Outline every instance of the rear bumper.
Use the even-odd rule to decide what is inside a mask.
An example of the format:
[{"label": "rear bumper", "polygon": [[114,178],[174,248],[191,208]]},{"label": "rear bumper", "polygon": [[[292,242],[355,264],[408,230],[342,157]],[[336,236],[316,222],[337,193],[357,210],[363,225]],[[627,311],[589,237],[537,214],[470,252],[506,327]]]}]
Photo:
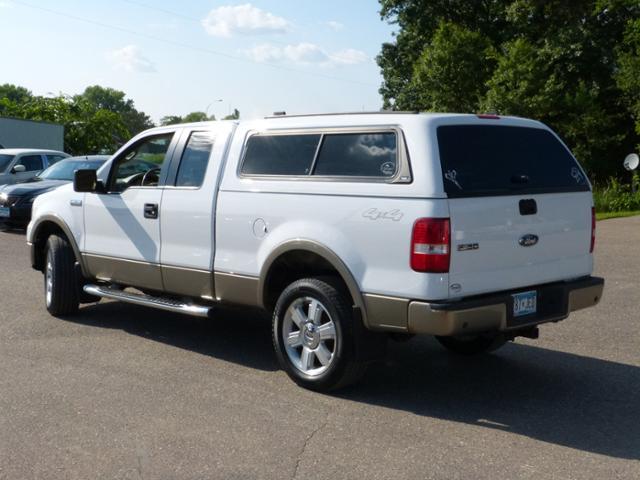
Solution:
[{"label": "rear bumper", "polygon": [[[574,281],[540,285],[527,288],[468,298],[453,302],[437,302],[429,303],[417,301],[409,302],[407,316],[407,329],[409,333],[447,336],[481,332],[516,330],[544,323],[564,320],[571,312],[596,305],[601,299],[604,286],[604,279],[596,277],[586,277]],[[513,294],[532,290],[537,291],[538,310],[536,314],[519,317],[513,317]]]}]

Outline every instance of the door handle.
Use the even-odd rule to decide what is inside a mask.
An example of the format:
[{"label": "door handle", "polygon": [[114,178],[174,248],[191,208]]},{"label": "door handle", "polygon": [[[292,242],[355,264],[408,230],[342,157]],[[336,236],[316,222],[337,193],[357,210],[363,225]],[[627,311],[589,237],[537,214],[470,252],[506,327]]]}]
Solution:
[{"label": "door handle", "polygon": [[157,219],[158,217],[158,204],[146,203],[148,204],[144,204],[144,217],[150,219]]}]

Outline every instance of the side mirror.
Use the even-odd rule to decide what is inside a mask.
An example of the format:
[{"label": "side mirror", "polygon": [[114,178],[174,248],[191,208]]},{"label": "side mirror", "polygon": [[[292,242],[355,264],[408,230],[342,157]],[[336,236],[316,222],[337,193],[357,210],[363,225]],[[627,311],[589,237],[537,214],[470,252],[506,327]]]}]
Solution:
[{"label": "side mirror", "polygon": [[15,174],[16,173],[21,173],[26,172],[26,168],[24,165],[18,164],[19,165],[15,165],[12,169],[11,172]]},{"label": "side mirror", "polygon": [[90,169],[81,169],[76,171],[75,170],[73,183],[75,192],[81,192],[94,193],[102,190],[101,189],[102,183],[98,181],[97,176],[96,170]]}]

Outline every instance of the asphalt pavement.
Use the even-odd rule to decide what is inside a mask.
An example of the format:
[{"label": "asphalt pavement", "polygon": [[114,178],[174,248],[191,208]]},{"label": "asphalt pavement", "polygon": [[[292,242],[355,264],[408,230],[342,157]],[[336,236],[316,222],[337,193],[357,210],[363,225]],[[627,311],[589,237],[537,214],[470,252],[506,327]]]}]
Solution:
[{"label": "asphalt pavement", "polygon": [[640,479],[640,217],[598,222],[597,273],[607,279],[603,301],[596,308],[576,313],[562,323],[542,327],[540,340],[519,340],[484,358],[464,359],[448,354],[432,338],[418,337],[406,343],[390,343],[387,361],[371,368],[362,383],[333,395],[316,394],[296,387],[278,367],[271,346],[269,319],[253,311],[220,311],[215,320],[203,320],[112,302],[83,307],[79,315],[65,320],[51,318],[44,309],[42,275],[30,269],[23,232],[0,232],[0,479],[352,479]]}]

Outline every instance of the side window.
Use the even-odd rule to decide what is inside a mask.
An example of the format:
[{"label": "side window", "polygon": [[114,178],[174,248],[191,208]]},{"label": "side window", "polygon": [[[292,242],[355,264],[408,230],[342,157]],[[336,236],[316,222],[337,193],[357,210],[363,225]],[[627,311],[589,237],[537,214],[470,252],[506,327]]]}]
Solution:
[{"label": "side window", "polygon": [[165,162],[166,155],[174,134],[170,133],[145,138],[135,144],[118,157],[114,162],[110,179],[110,191],[121,192],[132,186],[139,186],[154,187],[158,185]]},{"label": "side window", "polygon": [[48,164],[49,166],[53,165],[66,158],[65,156],[53,154],[47,154]]},{"label": "side window", "polygon": [[242,165],[241,173],[245,175],[309,175],[321,135],[317,134],[306,134],[288,135],[255,135],[249,138],[246,148],[244,161]]},{"label": "side window", "polygon": [[39,171],[43,170],[43,161],[41,155],[27,155],[20,158],[16,165],[23,165],[27,172]]},{"label": "side window", "polygon": [[202,185],[208,164],[210,155],[214,144],[214,137],[208,132],[193,132],[190,136],[181,159],[175,185],[187,187],[199,187]]},{"label": "side window", "polygon": [[316,163],[313,175],[324,176],[384,177],[393,177],[397,170],[397,141],[396,134],[392,132],[384,132],[386,133],[332,134],[325,135]]}]

